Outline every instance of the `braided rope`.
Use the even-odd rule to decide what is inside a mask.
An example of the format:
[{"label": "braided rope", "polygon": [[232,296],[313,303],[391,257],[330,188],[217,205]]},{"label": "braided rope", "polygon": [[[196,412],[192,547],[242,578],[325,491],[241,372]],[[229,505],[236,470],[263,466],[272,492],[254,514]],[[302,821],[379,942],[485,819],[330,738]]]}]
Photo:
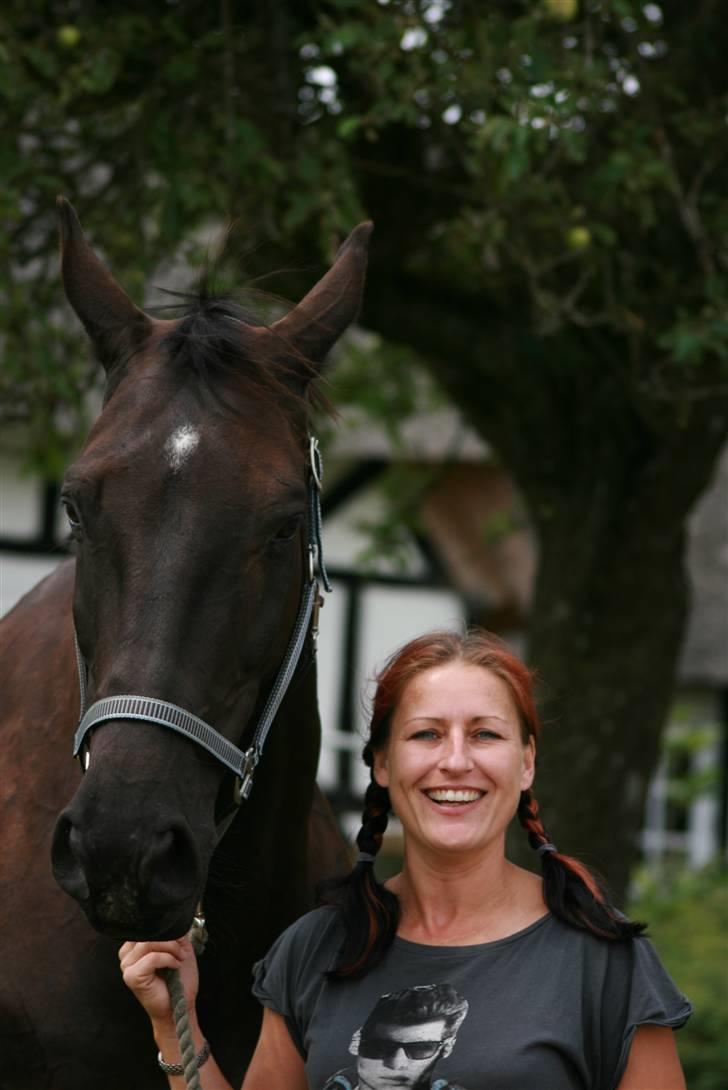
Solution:
[{"label": "braided rope", "polygon": [[[165,969],[163,973],[170,997],[175,1025],[175,1029],[179,1046],[184,1079],[187,1090],[201,1090],[196,1058],[196,1053],[190,1024],[188,1007],[178,969]],[[204,920],[201,916],[196,916],[188,936],[197,957],[201,955],[204,950],[207,939]]]}]

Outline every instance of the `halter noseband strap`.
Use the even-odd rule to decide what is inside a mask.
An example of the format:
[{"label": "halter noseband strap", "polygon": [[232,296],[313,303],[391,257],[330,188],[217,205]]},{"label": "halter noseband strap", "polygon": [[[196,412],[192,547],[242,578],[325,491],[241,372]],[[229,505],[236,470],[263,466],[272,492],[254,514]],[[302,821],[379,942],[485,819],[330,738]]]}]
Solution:
[{"label": "halter noseband strap", "polygon": [[242,751],[206,722],[177,705],[154,698],[135,695],[120,695],[103,698],[86,709],[88,668],[79,646],[74,628],[74,634],[80,689],[80,721],[74,737],[73,756],[80,758],[84,772],[88,765],[88,745],[86,738],[90,730],[102,723],[114,719],[138,720],[165,727],[183,735],[206,750],[236,775],[235,802],[239,803],[250,794],[255,769],[260,760],[267,736],[300,660],[309,626],[313,617],[312,635],[315,646],[318,629],[318,612],[323,600],[320,595],[317,571],[327,593],[332,589],[323,560],[321,532],[321,492],[323,473],[322,460],[317,439],[311,435],[309,442],[309,463],[308,573],[298,612],[286,652],[248,749]]}]

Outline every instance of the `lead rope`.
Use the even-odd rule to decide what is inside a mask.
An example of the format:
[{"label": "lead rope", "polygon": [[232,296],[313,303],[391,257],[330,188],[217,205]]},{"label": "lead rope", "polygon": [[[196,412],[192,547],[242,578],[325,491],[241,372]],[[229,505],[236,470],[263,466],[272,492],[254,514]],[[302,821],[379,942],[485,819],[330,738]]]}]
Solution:
[{"label": "lead rope", "polygon": [[[182,1074],[187,1090],[201,1090],[195,1048],[190,1025],[188,1007],[179,971],[175,969],[164,969],[163,975],[168,988],[183,1070]],[[203,953],[207,940],[207,934],[203,915],[196,915],[187,937],[191,943],[197,957]]]}]

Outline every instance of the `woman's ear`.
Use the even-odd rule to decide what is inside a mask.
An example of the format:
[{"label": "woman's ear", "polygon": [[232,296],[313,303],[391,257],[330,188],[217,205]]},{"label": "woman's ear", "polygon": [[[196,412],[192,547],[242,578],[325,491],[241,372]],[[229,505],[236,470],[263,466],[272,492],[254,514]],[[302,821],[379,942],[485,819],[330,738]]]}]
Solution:
[{"label": "woman's ear", "polygon": [[532,734],[524,748],[524,758],[521,783],[521,791],[527,790],[532,786],[535,775],[535,757],[536,755],[534,738]]},{"label": "woman's ear", "polygon": [[373,760],[372,771],[373,777],[375,781],[381,788],[389,788],[389,781],[387,751],[386,746],[385,748],[375,751]]}]

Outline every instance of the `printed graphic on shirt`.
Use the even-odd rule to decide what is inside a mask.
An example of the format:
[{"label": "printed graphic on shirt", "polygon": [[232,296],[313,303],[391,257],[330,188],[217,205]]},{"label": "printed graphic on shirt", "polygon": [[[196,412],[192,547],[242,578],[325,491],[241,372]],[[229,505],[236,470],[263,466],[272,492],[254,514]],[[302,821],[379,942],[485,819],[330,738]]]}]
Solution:
[{"label": "printed graphic on shirt", "polygon": [[437,1063],[453,1051],[458,1031],[468,1012],[468,1002],[448,983],[412,987],[381,996],[361,1027],[354,1032],[348,1048],[357,1064],[335,1073],[327,1079],[321,1090],[466,1090],[437,1075]]}]

